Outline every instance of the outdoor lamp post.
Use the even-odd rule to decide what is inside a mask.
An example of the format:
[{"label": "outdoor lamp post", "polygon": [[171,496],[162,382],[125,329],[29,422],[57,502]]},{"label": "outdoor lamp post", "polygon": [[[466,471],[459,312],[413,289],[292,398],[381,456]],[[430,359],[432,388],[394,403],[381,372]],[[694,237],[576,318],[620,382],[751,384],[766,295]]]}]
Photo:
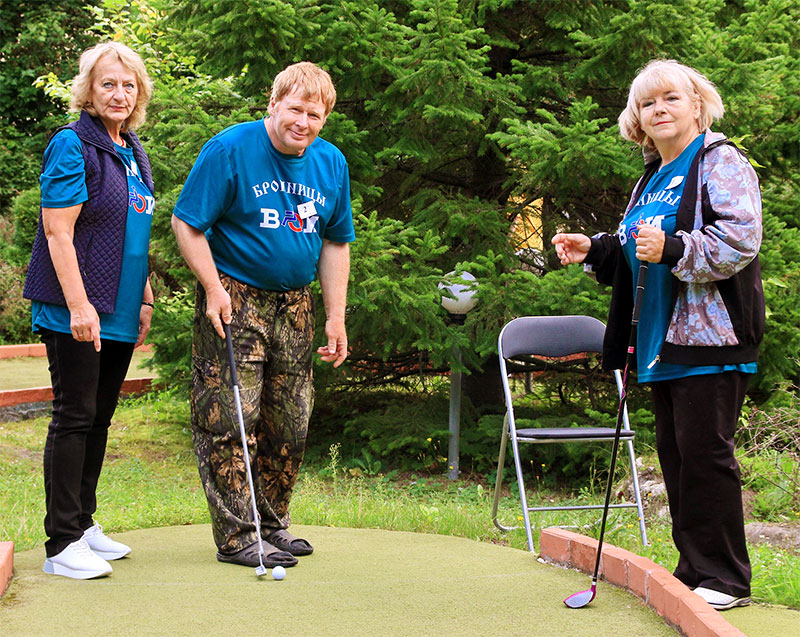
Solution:
[{"label": "outdoor lamp post", "polygon": [[[450,382],[449,425],[450,435],[448,449],[448,479],[453,480],[457,479],[459,475],[459,451],[462,371],[454,370],[451,365]],[[442,296],[442,305],[449,314],[452,324],[463,324],[467,313],[475,307],[474,290],[463,284],[459,283],[448,285],[444,283],[440,283],[438,288],[446,290],[454,297]],[[460,347],[455,346],[455,361],[457,365],[461,364],[462,359]],[[462,281],[475,282],[475,277],[467,272],[463,272],[461,276]],[[448,276],[456,273],[451,271]]]}]

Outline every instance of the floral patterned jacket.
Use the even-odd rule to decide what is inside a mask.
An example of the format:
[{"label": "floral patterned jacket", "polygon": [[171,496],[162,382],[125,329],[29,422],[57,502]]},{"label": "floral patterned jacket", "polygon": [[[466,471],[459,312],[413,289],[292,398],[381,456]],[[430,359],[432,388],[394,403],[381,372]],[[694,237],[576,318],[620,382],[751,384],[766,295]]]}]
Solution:
[{"label": "floral patterned jacket", "polygon": [[[762,237],[760,190],[756,173],[743,153],[722,135],[709,130],[705,133],[703,146],[692,161],[677,214],[675,235],[667,236],[661,262],[671,266],[673,311],[660,356],[664,362],[697,365],[746,363],[757,360],[759,345],[763,336],[765,309],[758,254]],[[592,246],[585,260],[599,282],[612,285],[612,298],[604,348],[604,368],[623,367],[629,334],[632,305],[632,275],[625,261],[616,235],[601,234],[592,238]],[[657,152],[645,153],[645,170],[636,187],[626,210],[626,214],[661,163]]]}]

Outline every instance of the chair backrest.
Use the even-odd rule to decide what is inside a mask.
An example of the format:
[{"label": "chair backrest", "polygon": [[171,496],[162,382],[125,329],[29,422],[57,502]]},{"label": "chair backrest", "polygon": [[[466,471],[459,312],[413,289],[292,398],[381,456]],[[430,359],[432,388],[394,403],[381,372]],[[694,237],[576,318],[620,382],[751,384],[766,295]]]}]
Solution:
[{"label": "chair backrest", "polygon": [[603,322],[593,317],[585,316],[529,316],[516,318],[507,323],[500,333],[498,344],[498,350],[501,358],[509,359],[521,355],[528,355],[552,357],[559,357],[584,352],[601,352],[605,330]]}]

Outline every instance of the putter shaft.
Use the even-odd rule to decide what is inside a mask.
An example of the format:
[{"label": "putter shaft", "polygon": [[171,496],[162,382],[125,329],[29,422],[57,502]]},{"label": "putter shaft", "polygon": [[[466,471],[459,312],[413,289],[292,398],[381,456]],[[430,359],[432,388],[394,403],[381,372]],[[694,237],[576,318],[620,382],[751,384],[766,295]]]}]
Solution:
[{"label": "putter shaft", "polygon": [[645,286],[648,268],[648,262],[641,262],[639,267],[631,321],[631,327],[619,403],[609,474],[606,489],[600,534],[597,549],[591,589],[574,594],[563,601],[569,608],[578,608],[588,605],[595,597],[604,537],[610,502],[610,498],[620,439],[624,411],[626,403],[628,378],[635,351],[637,330]]},{"label": "putter shaft", "polygon": [[233,388],[234,399],[242,444],[245,468],[250,492],[253,517],[258,545],[259,566],[255,569],[257,577],[264,576],[267,571],[262,558],[264,553],[260,527],[260,516],[258,511],[246,434],[242,410],[239,384],[234,355],[230,325],[224,323],[224,329],[226,337],[226,343]]}]

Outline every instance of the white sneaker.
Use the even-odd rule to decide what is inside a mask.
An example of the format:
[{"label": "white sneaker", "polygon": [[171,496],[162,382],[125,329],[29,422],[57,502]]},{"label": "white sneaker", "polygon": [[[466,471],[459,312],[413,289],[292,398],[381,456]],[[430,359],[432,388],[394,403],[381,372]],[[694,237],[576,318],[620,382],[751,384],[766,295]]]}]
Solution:
[{"label": "white sneaker", "polygon": [[75,579],[90,579],[111,574],[113,569],[107,561],[93,552],[86,541],[82,539],[70,544],[58,554],[45,560],[43,571],[50,574],[59,575]]},{"label": "white sneaker", "polygon": [[693,590],[697,595],[704,599],[711,607],[719,611],[725,610],[739,606],[748,606],[751,602],[751,597],[738,597],[703,587],[698,587]]},{"label": "white sneaker", "polygon": [[122,558],[131,552],[131,548],[124,544],[115,541],[104,534],[102,528],[99,524],[95,524],[84,532],[82,539],[86,541],[91,550],[97,555],[106,560],[114,560]]}]

